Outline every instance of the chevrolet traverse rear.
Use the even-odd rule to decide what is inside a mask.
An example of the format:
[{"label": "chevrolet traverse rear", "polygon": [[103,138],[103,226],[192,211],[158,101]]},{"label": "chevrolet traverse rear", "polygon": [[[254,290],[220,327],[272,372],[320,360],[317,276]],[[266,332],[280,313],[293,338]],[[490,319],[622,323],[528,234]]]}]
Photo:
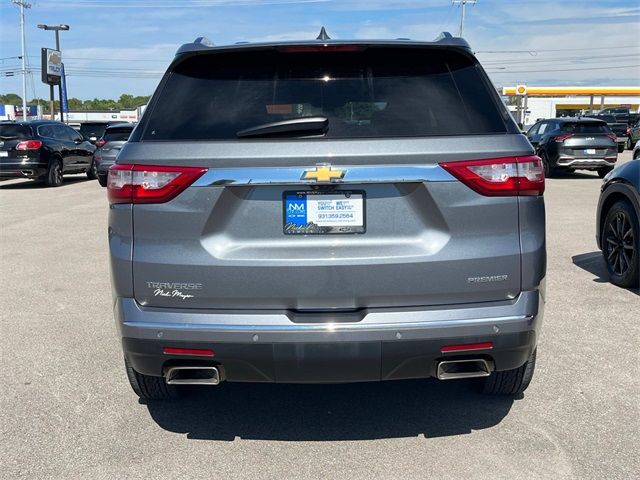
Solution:
[{"label": "chevrolet traverse rear", "polygon": [[181,394],[183,384],[216,385],[223,381],[329,383],[436,377],[442,380],[478,377],[485,393],[519,394],[531,381],[543,308],[545,265],[544,169],[527,138],[521,134],[465,41],[443,33],[435,42],[327,40],[214,47],[202,40],[181,47],[108,177],[109,235],[115,315],[130,383],[140,398],[169,398]]}]

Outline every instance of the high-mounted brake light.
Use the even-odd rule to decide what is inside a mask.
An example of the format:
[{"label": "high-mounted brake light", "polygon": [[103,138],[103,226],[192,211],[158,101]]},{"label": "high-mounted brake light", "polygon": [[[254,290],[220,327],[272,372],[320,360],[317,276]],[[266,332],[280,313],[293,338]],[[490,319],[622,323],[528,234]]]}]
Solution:
[{"label": "high-mounted brake light", "polygon": [[127,203],[139,204],[148,203],[164,203],[176,197],[202,175],[208,169],[197,167],[163,166],[118,164],[111,167],[108,174],[107,193],[110,204]]},{"label": "high-mounted brake light", "polygon": [[563,142],[569,138],[573,137],[574,135],[571,133],[565,133],[567,134],[562,134],[558,135],[554,138],[555,142],[559,143]]},{"label": "high-mounted brake light", "polygon": [[42,142],[38,140],[25,140],[27,141],[22,141],[18,143],[15,147],[15,149],[19,151],[36,150],[40,149],[42,146]]},{"label": "high-mounted brake light", "polygon": [[316,45],[304,45],[282,46],[279,50],[286,53],[296,53],[319,52],[358,52],[365,49],[365,45],[343,45],[321,44]]},{"label": "high-mounted brake light", "polygon": [[466,185],[475,191],[486,196],[532,196],[543,195],[545,186],[544,171],[541,159],[536,156],[528,156],[524,157],[508,157],[478,160],[440,163],[440,166]]}]

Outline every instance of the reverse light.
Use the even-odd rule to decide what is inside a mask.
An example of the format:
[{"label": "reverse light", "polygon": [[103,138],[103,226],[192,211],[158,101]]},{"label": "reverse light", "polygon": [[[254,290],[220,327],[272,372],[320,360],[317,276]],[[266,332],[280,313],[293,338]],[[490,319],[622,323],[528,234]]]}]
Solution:
[{"label": "reverse light", "polygon": [[108,169],[107,194],[110,204],[130,203],[137,204],[164,203],[176,197],[202,175],[208,169],[196,167],[162,166],[144,165],[117,164]]},{"label": "reverse light", "polygon": [[214,351],[210,349],[195,349],[187,348],[167,347],[163,347],[163,354],[174,355],[182,355],[199,356],[203,356],[214,357]]},{"label": "reverse light", "polygon": [[536,156],[528,156],[524,157],[506,157],[489,159],[439,163],[440,166],[466,185],[481,195],[490,196],[538,196],[543,194],[545,186],[544,171],[541,159]]},{"label": "reverse light", "polygon": [[38,140],[25,140],[27,141],[22,141],[17,144],[16,143],[15,150],[19,151],[36,150],[40,149],[42,146],[42,142]]},{"label": "reverse light", "polygon": [[555,142],[559,143],[563,142],[569,138],[573,137],[574,135],[570,133],[564,133],[566,134],[562,134],[558,135],[554,138]]}]

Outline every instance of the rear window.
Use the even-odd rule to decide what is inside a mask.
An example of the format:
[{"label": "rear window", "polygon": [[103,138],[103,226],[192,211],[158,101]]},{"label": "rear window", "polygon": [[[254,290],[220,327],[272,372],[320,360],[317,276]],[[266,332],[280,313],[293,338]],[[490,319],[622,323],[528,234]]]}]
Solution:
[{"label": "rear window", "polygon": [[577,123],[564,123],[561,127],[561,131],[566,132],[584,134],[609,133],[610,131],[606,124],[597,122],[583,123],[575,122]]},{"label": "rear window", "polygon": [[82,123],[79,130],[82,135],[86,138],[94,137],[99,138],[103,135],[106,129],[108,123]]},{"label": "rear window", "polygon": [[364,51],[331,53],[283,53],[271,51],[198,55],[184,60],[170,74],[149,119],[143,136],[143,140],[225,140],[237,138],[237,132],[263,124],[304,117],[328,117],[329,126],[324,138],[346,138],[483,134],[506,132],[505,122],[487,82],[474,62],[461,53],[449,50],[370,48]]},{"label": "rear window", "polygon": [[117,129],[108,129],[105,133],[103,138],[106,142],[117,141],[127,141],[133,129],[131,128],[119,128]]},{"label": "rear window", "polygon": [[31,132],[29,128],[25,126],[17,124],[0,124],[0,139],[6,140],[9,139],[26,139],[31,138]]},{"label": "rear window", "polygon": [[597,118],[604,121],[608,123],[616,123],[616,117],[613,115],[598,115],[597,117],[593,117],[593,118]]}]

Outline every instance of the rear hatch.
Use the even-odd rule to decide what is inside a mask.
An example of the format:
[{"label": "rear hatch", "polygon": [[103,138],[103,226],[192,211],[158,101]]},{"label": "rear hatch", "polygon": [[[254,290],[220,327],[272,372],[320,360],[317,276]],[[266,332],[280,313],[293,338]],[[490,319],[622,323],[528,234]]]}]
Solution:
[{"label": "rear hatch", "polygon": [[16,150],[17,145],[25,141],[32,139],[32,133],[30,127],[17,123],[0,123],[0,164],[3,163],[14,162],[17,156],[23,157],[34,153],[30,150]]},{"label": "rear hatch", "polygon": [[123,146],[127,141],[132,131],[132,127],[109,127],[105,132],[101,140],[105,142],[103,144],[100,148],[100,155],[104,158],[115,158],[118,154]]},{"label": "rear hatch", "polygon": [[561,125],[561,133],[556,139],[556,141],[562,141],[561,152],[576,157],[599,157],[613,155],[617,154],[617,146],[615,136],[608,126],[604,121],[590,120],[582,120],[584,121],[566,122]]},{"label": "rear hatch", "polygon": [[218,309],[285,309],[309,311],[377,307],[422,306],[510,300],[521,291],[518,196],[488,196],[477,193],[438,164],[478,159],[507,158],[532,154],[527,138],[521,136],[474,57],[462,48],[359,46],[321,48],[304,46],[205,52],[175,60],[133,136],[122,150],[117,162],[141,171],[140,182],[155,181],[173,167],[201,167],[207,170],[178,196],[162,204],[133,204],[133,272],[135,300],[145,306]]}]

